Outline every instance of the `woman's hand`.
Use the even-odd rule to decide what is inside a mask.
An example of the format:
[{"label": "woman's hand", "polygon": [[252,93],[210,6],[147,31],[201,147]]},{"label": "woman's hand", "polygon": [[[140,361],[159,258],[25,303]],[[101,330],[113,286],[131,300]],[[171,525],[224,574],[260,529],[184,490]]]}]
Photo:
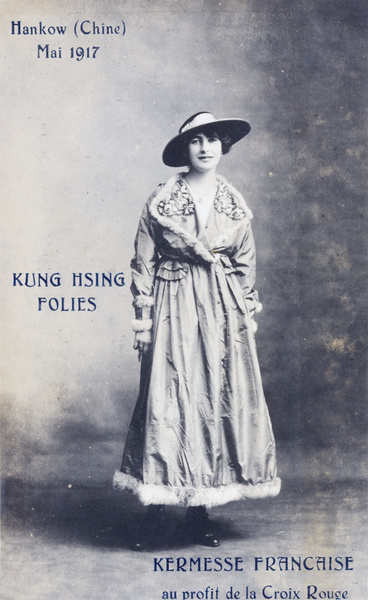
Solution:
[{"label": "woman's hand", "polygon": [[152,342],[152,334],[150,330],[148,331],[135,332],[134,344],[133,347],[137,350],[139,354],[139,358],[147,354],[150,350]]}]

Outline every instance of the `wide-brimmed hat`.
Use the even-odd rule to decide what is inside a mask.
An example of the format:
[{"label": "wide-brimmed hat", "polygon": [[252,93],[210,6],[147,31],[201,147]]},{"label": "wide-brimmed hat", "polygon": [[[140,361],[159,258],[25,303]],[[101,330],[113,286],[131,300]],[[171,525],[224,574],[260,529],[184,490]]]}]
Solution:
[{"label": "wide-brimmed hat", "polygon": [[162,158],[164,163],[168,166],[175,167],[179,167],[187,165],[188,159],[186,151],[188,142],[196,133],[210,131],[214,131],[219,134],[224,134],[230,137],[230,146],[234,144],[247,135],[251,128],[249,123],[242,119],[236,118],[216,119],[214,115],[208,112],[200,112],[195,114],[185,121],[179,130],[179,134],[172,139],[166,146],[163,152]]}]

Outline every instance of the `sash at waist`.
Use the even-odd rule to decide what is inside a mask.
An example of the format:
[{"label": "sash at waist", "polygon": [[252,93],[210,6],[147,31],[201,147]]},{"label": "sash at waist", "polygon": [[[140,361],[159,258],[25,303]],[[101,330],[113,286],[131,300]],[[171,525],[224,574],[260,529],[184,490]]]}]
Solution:
[{"label": "sash at waist", "polygon": [[[162,257],[158,266],[156,277],[169,281],[176,281],[182,279],[186,276],[191,264],[197,264],[190,260],[181,259],[179,260]],[[251,315],[262,307],[259,303],[257,290],[250,290],[245,296],[244,294],[236,277],[226,277],[229,288],[238,306],[242,312],[248,311]],[[215,253],[218,258],[217,263],[211,263],[217,268],[221,267],[226,276],[236,273],[236,270],[231,262],[231,260],[227,255],[220,253]]]},{"label": "sash at waist", "polygon": [[[188,258],[187,260],[182,258],[180,260],[161,257],[156,274],[157,277],[170,281],[182,279],[186,274],[190,265],[199,264]],[[211,263],[213,264],[222,266],[226,274],[230,273],[235,271],[230,259],[227,255],[218,253],[214,254],[218,259],[216,263]]]}]

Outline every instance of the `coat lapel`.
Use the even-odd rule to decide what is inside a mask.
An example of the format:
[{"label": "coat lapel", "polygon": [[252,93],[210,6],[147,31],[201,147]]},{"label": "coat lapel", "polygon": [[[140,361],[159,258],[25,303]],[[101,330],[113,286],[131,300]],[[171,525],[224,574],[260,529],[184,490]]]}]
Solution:
[{"label": "coat lapel", "polygon": [[[214,263],[218,262],[218,256],[216,256],[216,245],[211,247],[210,242],[203,226],[199,223],[198,232],[198,236],[188,230],[177,221],[172,218],[172,211],[171,206],[173,202],[173,197],[180,200],[180,189],[183,176],[180,172],[169,179],[167,183],[162,187],[154,198],[150,206],[150,211],[153,218],[163,227],[168,229],[183,239],[194,251],[200,258],[209,263]],[[217,176],[218,180],[225,185],[239,208],[244,212],[244,218],[251,219],[252,215],[243,198],[223,177]],[[199,221],[198,216],[195,212],[195,208],[187,197],[182,205],[183,214],[191,215]],[[242,218],[234,223],[229,216],[231,233],[235,232],[241,224]],[[214,207],[210,219],[213,218]],[[229,228],[227,228],[226,234],[229,234]],[[225,239],[223,233],[220,238]]]}]

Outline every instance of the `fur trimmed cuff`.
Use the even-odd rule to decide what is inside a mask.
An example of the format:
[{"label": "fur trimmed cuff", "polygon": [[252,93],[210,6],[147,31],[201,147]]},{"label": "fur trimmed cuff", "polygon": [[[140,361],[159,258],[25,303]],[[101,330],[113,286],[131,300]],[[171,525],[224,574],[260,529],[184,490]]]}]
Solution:
[{"label": "fur trimmed cuff", "polygon": [[152,319],[134,319],[132,322],[132,328],[134,332],[139,332],[150,331],[152,328]]},{"label": "fur trimmed cuff", "polygon": [[154,300],[152,296],[150,296],[138,295],[133,301],[133,306],[136,308],[150,307],[154,305]]}]

